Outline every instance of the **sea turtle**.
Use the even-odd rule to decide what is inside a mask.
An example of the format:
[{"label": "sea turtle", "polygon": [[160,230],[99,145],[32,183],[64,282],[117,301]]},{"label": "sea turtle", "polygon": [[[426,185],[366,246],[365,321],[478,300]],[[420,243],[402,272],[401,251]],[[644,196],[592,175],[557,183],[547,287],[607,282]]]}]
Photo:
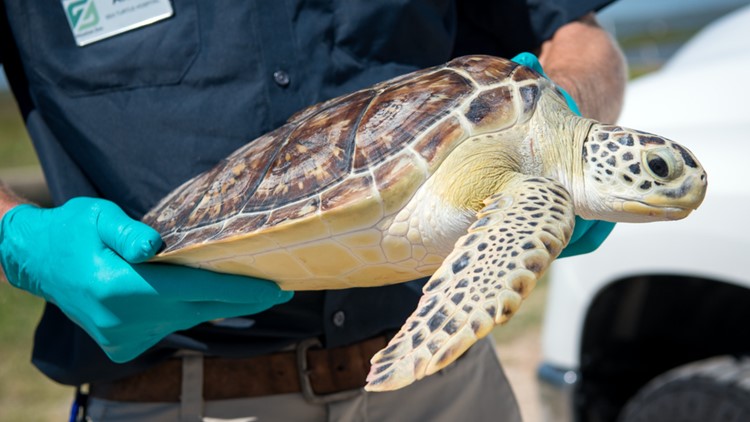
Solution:
[{"label": "sea turtle", "polygon": [[160,202],[143,220],[161,232],[166,246],[156,260],[273,280],[286,290],[334,289],[392,284],[431,275],[417,308],[386,348],[373,357],[367,390],[390,390],[403,387],[448,365],[496,325],[507,321],[570,239],[576,215],[589,219],[636,222],[682,219],[701,203],[707,186],[706,173],[688,149],[659,136],[581,118],[572,113],[552,82],[530,69],[504,59],[485,56],[466,56],[307,108],[290,118],[286,124],[242,147],[212,169],[183,184]]}]

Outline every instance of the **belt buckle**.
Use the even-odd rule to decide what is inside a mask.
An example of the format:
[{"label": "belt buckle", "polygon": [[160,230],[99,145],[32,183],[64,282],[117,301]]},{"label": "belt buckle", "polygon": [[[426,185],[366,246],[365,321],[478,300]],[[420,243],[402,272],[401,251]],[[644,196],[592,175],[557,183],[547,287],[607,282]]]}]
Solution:
[{"label": "belt buckle", "polygon": [[312,338],[301,341],[296,348],[296,352],[299,380],[302,394],[309,403],[316,404],[325,404],[337,401],[346,400],[358,396],[363,391],[360,389],[355,389],[326,394],[318,394],[314,392],[309,376],[311,372],[309,369],[307,358],[307,351],[312,348],[322,348],[321,342],[316,338]]}]

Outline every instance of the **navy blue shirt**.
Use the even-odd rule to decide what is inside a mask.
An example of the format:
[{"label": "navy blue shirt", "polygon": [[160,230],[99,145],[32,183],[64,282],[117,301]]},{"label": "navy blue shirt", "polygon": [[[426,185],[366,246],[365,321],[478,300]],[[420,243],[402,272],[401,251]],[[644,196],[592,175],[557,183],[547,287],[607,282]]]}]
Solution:
[{"label": "navy blue shirt", "polygon": [[[4,0],[7,18],[2,28],[2,58],[44,170],[54,202],[58,205],[75,196],[102,197],[116,202],[131,216],[138,219],[175,186],[207,169],[245,143],[281,125],[287,117],[306,106],[411,71],[445,62],[459,54],[482,53],[510,57],[522,51],[534,50],[560,26],[606,4],[607,0],[568,0],[488,1],[473,0],[219,1],[173,0],[174,17],[83,47],[77,47],[59,1]],[[44,373],[61,383],[76,384],[128,376],[172,354],[179,347],[225,356],[244,356],[271,352],[301,339],[318,336],[328,348],[350,343],[399,327],[414,308],[422,290],[419,281],[386,287],[322,292],[297,292],[293,301],[249,318],[251,322],[219,325],[208,323],[170,336],[136,360],[123,364],[113,364],[86,334],[52,305],[47,305],[36,336],[33,361]]]}]

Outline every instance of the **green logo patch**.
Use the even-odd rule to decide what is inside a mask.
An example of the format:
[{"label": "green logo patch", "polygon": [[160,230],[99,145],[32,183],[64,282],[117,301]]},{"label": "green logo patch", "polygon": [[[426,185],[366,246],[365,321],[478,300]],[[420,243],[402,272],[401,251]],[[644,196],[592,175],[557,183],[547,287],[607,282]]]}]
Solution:
[{"label": "green logo patch", "polygon": [[69,3],[66,8],[67,16],[74,31],[79,32],[95,27],[99,22],[99,15],[95,4],[93,0],[76,0]]}]

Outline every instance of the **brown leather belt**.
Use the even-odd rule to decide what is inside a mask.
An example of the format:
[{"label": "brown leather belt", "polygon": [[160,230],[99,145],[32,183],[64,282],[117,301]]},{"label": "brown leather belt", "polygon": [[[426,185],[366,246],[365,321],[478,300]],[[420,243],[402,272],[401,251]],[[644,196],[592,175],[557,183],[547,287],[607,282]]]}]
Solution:
[{"label": "brown leather belt", "polygon": [[[340,397],[342,392],[358,389],[365,385],[365,379],[370,367],[369,360],[376,352],[386,346],[389,337],[381,336],[347,346],[322,350],[317,340],[306,341],[299,344],[296,350],[240,359],[205,357],[203,361],[203,400],[216,400],[255,397],[291,393],[303,393],[311,402],[325,402]],[[180,402],[182,371],[182,358],[172,358],[134,376],[111,382],[95,383],[90,386],[89,393],[92,397],[116,401],[135,402]]]}]

